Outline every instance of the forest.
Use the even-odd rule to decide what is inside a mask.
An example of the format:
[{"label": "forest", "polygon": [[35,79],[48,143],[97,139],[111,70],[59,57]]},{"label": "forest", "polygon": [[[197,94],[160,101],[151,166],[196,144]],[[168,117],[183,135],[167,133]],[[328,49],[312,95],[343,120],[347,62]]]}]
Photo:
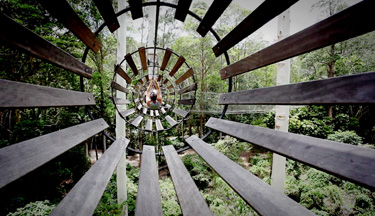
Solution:
[{"label": "forest", "polygon": [[[212,34],[202,38],[196,31],[198,23],[188,16],[184,24],[174,22],[174,9],[163,9],[159,22],[158,46],[171,49],[185,57],[194,70],[198,85],[197,98],[193,111],[185,122],[174,129],[157,133],[144,133],[129,125],[125,126],[130,148],[139,149],[143,144],[159,146],[172,144],[177,149],[187,146],[184,139],[192,135],[202,136],[210,130],[204,126],[210,117],[219,117],[223,106],[216,105],[217,98],[211,98],[213,94],[227,92],[229,82],[220,79],[219,70],[226,65],[224,57],[216,58],[211,48],[217,43]],[[98,134],[18,180],[1,189],[0,215],[48,215],[92,165],[87,151],[104,151],[103,142],[108,149],[111,140],[104,140],[103,134]],[[317,215],[375,215],[375,191],[336,177],[287,158],[285,194]],[[350,105],[340,106],[291,106],[289,117],[289,132],[375,149],[375,105]],[[292,58],[290,81],[294,83],[375,71],[375,31],[361,36]],[[61,108],[0,109],[0,148],[90,120],[84,107]],[[23,82],[64,89],[80,91],[80,77],[72,73],[0,43],[0,79]],[[78,59],[82,58],[85,45],[43,8],[37,1],[25,0],[0,0],[0,11]],[[191,149],[181,155],[182,160],[214,215],[258,215],[205,161]],[[104,118],[109,125],[108,133],[115,137],[116,111],[111,99],[110,84],[113,78],[113,67],[116,63],[116,36],[105,29],[98,37],[103,46],[97,54],[90,51],[86,62],[94,71],[92,80],[85,80],[85,91],[94,94],[96,102],[93,112],[95,118]],[[226,156],[269,184],[271,180],[272,152],[247,142],[214,131],[205,141]],[[127,205],[129,215],[134,215],[140,168],[127,163],[127,201],[117,205],[116,172],[112,177],[93,215],[120,215],[123,206]],[[276,65],[275,64],[233,77],[233,92],[276,85]],[[235,113],[228,112],[224,118],[230,120],[271,129],[275,129],[275,115],[274,106],[256,113],[256,106],[233,106],[233,110],[249,110]],[[164,215],[182,215],[172,181],[164,157],[158,157],[160,190]],[[214,26],[220,37],[226,36],[251,11],[233,2]],[[231,62],[235,62],[271,44],[259,33],[247,38],[228,51]],[[67,0],[90,29],[97,29],[103,21],[93,2],[88,0]],[[133,52],[147,42],[147,8],[144,20],[127,23],[127,52]],[[310,10],[318,11],[328,17],[348,7],[346,0],[317,0]],[[203,1],[193,1],[190,10],[202,17],[210,5]],[[129,151],[128,159],[134,157],[134,153]],[[114,9],[118,3],[114,0]]]}]

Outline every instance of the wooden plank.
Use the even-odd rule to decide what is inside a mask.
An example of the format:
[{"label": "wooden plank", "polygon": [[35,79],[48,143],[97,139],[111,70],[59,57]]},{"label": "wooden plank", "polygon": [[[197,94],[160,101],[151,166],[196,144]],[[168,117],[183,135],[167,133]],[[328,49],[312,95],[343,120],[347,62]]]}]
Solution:
[{"label": "wooden plank", "polygon": [[165,114],[166,112],[164,108],[162,106],[161,110],[162,114]]},{"label": "wooden plank", "polygon": [[154,146],[144,145],[143,150],[141,161],[141,164],[139,180],[138,193],[136,203],[135,216],[141,216],[158,215],[162,216],[163,214],[162,210],[161,197],[158,179],[158,173],[155,155],[155,150]]},{"label": "wooden plank", "polygon": [[143,79],[144,78],[142,78],[137,81],[143,85],[144,84]]},{"label": "wooden plank", "polygon": [[119,137],[110,147],[100,158],[78,182],[70,191],[53,211],[50,215],[71,215],[84,216],[93,214],[112,175],[121,157],[124,153],[129,142],[129,140],[123,137]]},{"label": "wooden plank", "polygon": [[158,82],[160,82],[163,76],[162,75],[158,75],[157,83]]},{"label": "wooden plank", "polygon": [[147,108],[145,106],[143,109],[143,114],[146,115],[147,113]]},{"label": "wooden plank", "polygon": [[115,68],[115,72],[121,76],[121,77],[125,79],[128,84],[131,84],[132,79],[131,79],[121,67],[120,65],[116,65]]},{"label": "wooden plank", "polygon": [[154,111],[152,110],[150,110],[150,116],[153,117],[154,117]]},{"label": "wooden plank", "polygon": [[123,86],[119,84],[114,81],[112,81],[111,84],[111,88],[113,88],[117,90],[125,93],[129,93],[129,90],[124,87]]},{"label": "wooden plank", "polygon": [[176,85],[180,84],[181,83],[185,80],[191,77],[192,75],[193,77],[194,72],[192,68],[189,69],[189,70],[184,73],[181,77],[177,79],[175,83],[176,83]]},{"label": "wooden plank", "polygon": [[95,99],[92,93],[88,93],[55,88],[48,87],[35,85],[0,79],[0,108],[17,108],[48,107],[76,106],[95,105]]},{"label": "wooden plank", "polygon": [[146,81],[148,82],[150,80],[148,75],[144,76],[146,77]]},{"label": "wooden plank", "polygon": [[138,70],[135,64],[131,54],[129,52],[125,57],[125,59],[128,64],[132,70],[135,76],[138,75]]},{"label": "wooden plank", "polygon": [[141,122],[143,118],[144,117],[140,115],[136,117],[131,123],[133,126],[138,127],[138,126]]},{"label": "wooden plank", "polygon": [[286,0],[282,1],[266,0],[248,16],[237,26],[226,36],[213,47],[213,50],[216,56],[217,57],[228,50],[241,41],[245,38],[253,33],[265,24],[277,16],[297,2],[299,0]]},{"label": "wooden plank", "polygon": [[338,104],[371,104],[375,103],[375,72],[367,73],[332,78],[307,82],[262,88],[236,92],[223,94],[219,95],[219,104],[268,104],[287,105]]},{"label": "wooden plank", "polygon": [[160,120],[161,119],[157,119],[155,120],[157,131],[159,131],[164,130],[164,129]]},{"label": "wooden plank", "polygon": [[67,28],[76,36],[87,46],[96,53],[98,52],[101,46],[100,42],[88,27],[81,19],[78,15],[69,4],[66,0],[56,0],[52,1],[48,0],[39,0],[42,6],[48,10],[53,17],[54,17]]},{"label": "wooden plank", "polygon": [[208,10],[200,23],[197,29],[197,32],[203,37],[205,37],[208,32],[219,18],[232,1],[233,0],[214,0],[214,2],[213,2]]},{"label": "wooden plank", "polygon": [[174,18],[183,22],[185,21],[187,15],[192,2],[192,0],[179,0],[178,3],[175,14],[175,16]]},{"label": "wooden plank", "polygon": [[138,104],[137,109],[140,110],[141,110],[143,106],[140,102],[140,104]]},{"label": "wooden plank", "polygon": [[117,105],[125,105],[130,104],[130,101],[128,99],[118,98],[114,98],[114,103]]},{"label": "wooden plank", "polygon": [[107,123],[102,119],[92,121],[64,129],[22,142],[8,146],[0,149],[0,188],[1,188],[8,184],[32,171],[51,160],[80,143],[108,127]]},{"label": "wooden plank", "polygon": [[182,56],[180,56],[177,61],[172,70],[171,70],[169,74],[170,76],[174,76],[174,75],[183,64],[185,61],[184,57]]},{"label": "wooden plank", "polygon": [[220,70],[220,74],[222,79],[235,76],[259,68],[305,53],[336,43],[358,36],[371,31],[375,30],[375,22],[367,22],[372,19],[372,10],[375,6],[375,1],[361,1],[361,2],[324,20],[283,40],[268,47],[239,61]]},{"label": "wooden plank", "polygon": [[16,22],[7,16],[0,12],[0,21],[2,29],[8,29],[0,31],[0,41],[4,42],[5,44],[13,46],[17,48],[23,52],[33,55],[50,63],[80,75],[87,78],[92,78],[92,69],[72,56],[61,49],[55,46],[43,38],[37,35],[31,31]]},{"label": "wooden plank", "polygon": [[186,118],[186,117],[189,113],[183,110],[182,110],[175,108],[172,112],[176,114],[182,116],[180,117]]},{"label": "wooden plank", "polygon": [[197,90],[197,83],[194,83],[194,84],[184,88],[178,91],[178,94],[182,94],[193,91]]},{"label": "wooden plank", "polygon": [[169,145],[162,147],[166,160],[173,182],[179,202],[183,215],[192,215],[196,216],[200,215],[204,216],[209,215],[213,215],[210,210],[208,206],[194,182],[179,156],[178,155],[173,145]]},{"label": "wooden plank", "polygon": [[170,109],[171,107],[171,105],[167,104],[166,103],[165,108]]},{"label": "wooden plank", "polygon": [[143,17],[142,2],[142,0],[129,0],[128,2],[130,7],[131,15],[133,20]]},{"label": "wooden plank", "polygon": [[285,195],[272,187],[245,169],[222,154],[211,146],[210,146],[196,136],[190,136],[186,141],[233,189],[250,205],[261,215],[294,215],[298,216],[303,215],[314,215],[314,214]]},{"label": "wooden plank", "polygon": [[117,30],[120,26],[116,15],[114,9],[112,5],[112,1],[110,0],[94,0],[94,2],[104,20],[108,28],[112,33]]},{"label": "wooden plank", "polygon": [[131,108],[133,109],[130,109],[119,113],[124,117],[126,117],[134,113],[135,113],[135,109]]},{"label": "wooden plank", "polygon": [[146,125],[145,130],[148,131],[152,131],[153,130],[152,127],[152,122],[153,124],[152,119],[148,119]]},{"label": "wooden plank", "polygon": [[179,100],[178,103],[178,104],[187,105],[194,105],[195,103],[195,99],[181,99],[183,100]]},{"label": "wooden plank", "polygon": [[335,175],[371,188],[375,188],[375,150],[356,146],[312,137],[278,131],[225,120],[210,118],[206,125],[208,127],[225,133],[254,144],[265,148],[282,155],[309,165]]},{"label": "wooden plank", "polygon": [[167,84],[169,80],[168,80],[166,77],[163,83],[163,84]]},{"label": "wooden plank", "polygon": [[147,70],[147,63],[146,56],[145,47],[142,47],[138,48],[138,51],[140,56],[142,67],[143,70]]},{"label": "wooden plank", "polygon": [[168,48],[165,50],[165,52],[164,56],[161,67],[160,66],[160,70],[164,71],[166,67],[171,56],[172,50]]},{"label": "wooden plank", "polygon": [[160,116],[159,111],[157,110],[155,110],[155,115],[156,117]]},{"label": "wooden plank", "polygon": [[167,121],[172,127],[176,125],[177,123],[173,118],[168,115],[164,118],[167,120]]},{"label": "wooden plank", "polygon": [[171,85],[166,88],[170,89],[173,88],[173,87],[172,83]]}]

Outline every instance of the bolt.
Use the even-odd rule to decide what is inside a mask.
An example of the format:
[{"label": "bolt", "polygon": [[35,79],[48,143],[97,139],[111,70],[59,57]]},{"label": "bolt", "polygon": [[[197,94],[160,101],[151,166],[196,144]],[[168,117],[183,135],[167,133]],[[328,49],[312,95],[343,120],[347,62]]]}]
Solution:
[{"label": "bolt", "polygon": [[226,77],[228,75],[227,71],[224,71]]},{"label": "bolt", "polygon": [[227,98],[224,96],[223,99],[224,100]]},{"label": "bolt", "polygon": [[86,67],[85,72],[89,72],[89,69],[87,68]]},{"label": "bolt", "polygon": [[214,124],[215,120],[214,122],[213,120],[211,124]]},{"label": "bolt", "polygon": [[87,101],[91,101],[91,98],[90,97],[86,98],[89,100]]},{"label": "bolt", "polygon": [[93,44],[94,48],[96,45],[95,41]]}]

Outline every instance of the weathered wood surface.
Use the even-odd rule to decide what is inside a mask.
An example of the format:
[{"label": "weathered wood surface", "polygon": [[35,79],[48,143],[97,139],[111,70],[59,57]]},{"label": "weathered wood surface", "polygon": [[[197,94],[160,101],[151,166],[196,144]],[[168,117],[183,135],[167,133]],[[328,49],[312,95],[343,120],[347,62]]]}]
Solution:
[{"label": "weathered wood surface", "polygon": [[157,119],[155,120],[157,131],[159,131],[164,130],[164,129],[160,120],[161,119]]},{"label": "weathered wood surface", "polygon": [[197,32],[203,37],[205,37],[208,32],[219,18],[232,1],[233,0],[214,0],[207,12],[200,23],[197,29]]},{"label": "weathered wood surface", "polygon": [[110,147],[100,158],[89,170],[77,183],[70,191],[53,211],[50,215],[58,215],[56,216],[64,215],[69,216],[73,215],[78,216],[85,216],[93,214],[112,175],[121,157],[124,153],[129,142],[129,140],[123,137],[119,137]]},{"label": "weathered wood surface", "polygon": [[183,110],[181,110],[176,108],[176,110],[175,108],[172,112],[176,114],[182,116],[180,117],[186,118],[186,117],[189,113]]},{"label": "weathered wood surface", "polygon": [[140,110],[141,110],[143,106],[140,102],[140,104],[138,104],[137,109]]},{"label": "weathered wood surface", "polygon": [[367,104],[375,103],[375,72],[367,73],[332,78],[307,82],[262,88],[223,94],[219,96],[218,104],[265,104],[288,105],[328,104]]},{"label": "weathered wood surface", "polygon": [[152,110],[150,110],[150,116],[153,117],[154,117],[154,111]]},{"label": "weathered wood surface", "polygon": [[132,18],[133,20],[143,17],[142,2],[142,0],[129,0],[129,4]]},{"label": "weathered wood surface", "polygon": [[169,89],[173,88],[173,87],[172,83],[171,85],[166,88]]},{"label": "weathered wood surface", "polygon": [[92,78],[92,69],[85,64],[81,62],[71,55],[59,48],[55,46],[43,38],[37,35],[28,29],[19,24],[7,16],[0,12],[0,19],[1,27],[5,30],[0,31],[0,41],[4,42],[5,44],[13,46],[17,48],[23,52],[33,55],[48,62],[70,71],[80,75],[87,78]]},{"label": "weathered wood surface", "polygon": [[373,19],[372,10],[375,6],[375,1],[366,0],[359,3],[324,20],[283,40],[268,47],[239,61],[220,70],[220,74],[222,79],[231,77],[250,71],[305,53],[339,42],[358,36],[371,31],[375,30],[375,22],[367,22]]},{"label": "weathered wood surface", "polygon": [[182,56],[180,56],[177,61],[173,68],[170,72],[169,74],[171,77],[174,76],[174,75],[179,69],[183,64],[185,62],[185,58]]},{"label": "weathered wood surface", "polygon": [[335,175],[371,188],[375,188],[375,150],[337,142],[301,135],[274,130],[215,118],[210,118],[206,125],[208,127],[265,148],[294,160],[302,162],[311,166]]},{"label": "weathered wood surface", "polygon": [[88,27],[81,19],[78,15],[69,4],[66,0],[56,0],[52,1],[48,0],[39,0],[42,6],[48,10],[53,17],[54,17],[67,28],[76,36],[87,46],[96,53],[98,52],[101,46],[100,42]]},{"label": "weathered wood surface", "polygon": [[114,9],[112,5],[112,1],[110,0],[94,0],[94,2],[104,20],[108,28],[112,33],[117,30],[120,26],[116,15]]},{"label": "weathered wood surface", "polygon": [[280,14],[298,1],[299,0],[286,0],[280,1],[270,0],[266,0],[248,16],[237,26],[212,48],[216,56],[217,57],[237,44],[245,38],[253,33],[265,24]]},{"label": "weathered wood surface", "polygon": [[99,119],[93,121],[74,126],[51,133],[35,138],[8,146],[0,149],[0,188],[25,175],[58,156],[80,143],[108,127],[107,123],[103,119]]},{"label": "weathered wood surface", "polygon": [[111,83],[111,87],[115,89],[125,93],[129,93],[129,90],[121,85],[113,81]]},{"label": "weathered wood surface", "polygon": [[168,115],[164,118],[167,120],[167,121],[172,127],[176,125],[177,123],[173,118]]},{"label": "weathered wood surface", "polygon": [[144,83],[143,78],[142,78],[138,80],[139,83],[143,85]]},{"label": "weathered wood surface", "polygon": [[[163,76],[162,75],[158,75],[158,76],[157,82],[161,82],[159,81],[161,80]],[[159,83],[159,85],[160,85],[160,84]]]},{"label": "weathered wood surface", "polygon": [[145,47],[140,47],[138,50],[142,66],[143,71],[144,70],[147,70],[147,66],[146,53]]},{"label": "weathered wood surface", "polygon": [[162,64],[160,68],[160,70],[164,71],[168,63],[171,56],[172,50],[168,48],[165,50],[165,53],[163,59]]},{"label": "weathered wood surface", "polygon": [[138,127],[138,126],[141,122],[143,118],[144,117],[140,115],[136,117],[131,123],[133,126]]},{"label": "weathered wood surface", "polygon": [[153,123],[152,119],[148,119],[146,125],[145,130],[148,131],[152,131],[153,130],[152,123]]},{"label": "weathered wood surface", "polygon": [[185,21],[187,15],[192,2],[192,0],[179,0],[178,3],[178,5],[176,9],[175,16],[174,18],[183,22]]},{"label": "weathered wood surface", "polygon": [[163,84],[167,84],[169,81],[166,77],[163,83]]},{"label": "weathered wood surface", "polygon": [[135,113],[135,109],[133,108],[131,109],[129,109],[125,111],[119,113],[124,117],[126,117],[134,113]]},{"label": "weathered wood surface", "polygon": [[236,163],[231,160],[203,141],[196,136],[190,136],[186,141],[233,189],[250,205],[261,215],[294,215],[298,216],[305,215],[314,215],[314,214],[285,195],[272,187]]},{"label": "weathered wood surface", "polygon": [[138,70],[135,64],[131,54],[129,52],[125,57],[125,59],[128,64],[132,70],[135,76],[136,75],[138,74]]},{"label": "weathered wood surface", "polygon": [[87,93],[62,89],[48,87],[35,85],[24,83],[0,79],[0,108],[17,108],[48,107],[75,106],[95,105],[95,99],[92,93]]},{"label": "weathered wood surface", "polygon": [[162,114],[165,114],[166,112],[164,108],[162,106],[161,110]]},{"label": "weathered wood surface", "polygon": [[158,110],[155,110],[155,116],[158,117],[160,115]]},{"label": "weathered wood surface", "polygon": [[165,104],[165,108],[170,109],[171,107],[171,105],[167,104]]},{"label": "weathered wood surface", "polygon": [[175,95],[175,94],[174,90],[173,92],[168,92],[169,95]]},{"label": "weathered wood surface", "polygon": [[118,98],[114,98],[114,103],[117,105],[125,105],[130,104],[130,101],[128,99]]},{"label": "weathered wood surface", "polygon": [[158,172],[155,155],[155,150],[154,146],[144,145],[142,155],[140,172],[139,181],[138,192],[137,196],[136,203],[135,215],[138,216],[163,215],[162,209],[160,189],[158,179]]},{"label": "weathered wood surface", "polygon": [[143,114],[146,115],[147,113],[147,108],[145,107],[143,107]]},{"label": "weathered wood surface", "polygon": [[182,94],[193,91],[197,90],[197,83],[193,83],[195,84],[191,85],[179,90],[178,93],[178,94]]},{"label": "weathered wood surface", "polygon": [[181,83],[185,80],[191,77],[192,75],[193,77],[194,72],[192,68],[189,69],[189,70],[184,73],[181,77],[177,79],[175,83],[176,83],[176,85],[180,84]]},{"label": "weathered wood surface", "polygon": [[183,100],[179,100],[178,103],[178,104],[187,105],[194,105],[195,103],[195,99],[181,99]]},{"label": "weathered wood surface", "polygon": [[122,69],[120,65],[116,65],[115,70],[115,72],[121,76],[121,77],[125,79],[128,84],[131,84],[132,79],[128,76],[126,72]]},{"label": "weathered wood surface", "polygon": [[168,146],[164,146],[162,147],[166,160],[173,182],[179,202],[183,215],[189,215],[196,216],[200,215],[204,216],[209,215],[213,215],[210,210],[208,206],[194,182],[172,144]]}]

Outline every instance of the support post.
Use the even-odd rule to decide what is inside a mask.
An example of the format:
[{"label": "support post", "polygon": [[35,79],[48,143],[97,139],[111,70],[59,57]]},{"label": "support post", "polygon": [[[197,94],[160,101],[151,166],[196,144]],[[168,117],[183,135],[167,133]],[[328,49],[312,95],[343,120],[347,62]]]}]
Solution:
[{"label": "support post", "polygon": [[[284,193],[285,174],[286,158],[274,153],[272,163],[271,186],[280,191]],[[281,131],[288,132],[289,116],[289,106],[284,106],[276,105],[275,124],[275,129]],[[278,37],[279,42],[290,35],[290,8],[278,16],[278,31],[277,33]],[[290,60],[286,60],[281,62],[277,63],[277,85],[290,84]]]}]

